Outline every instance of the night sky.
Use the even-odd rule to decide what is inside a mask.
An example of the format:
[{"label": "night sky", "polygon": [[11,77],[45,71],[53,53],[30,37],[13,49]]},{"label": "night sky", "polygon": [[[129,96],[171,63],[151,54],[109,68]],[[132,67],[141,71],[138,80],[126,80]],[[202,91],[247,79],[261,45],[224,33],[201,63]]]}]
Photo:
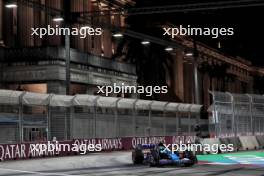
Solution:
[{"label": "night sky", "polygon": [[[198,36],[198,40],[203,42],[212,47],[217,48],[219,40],[221,43],[221,48],[220,50],[233,56],[239,56],[252,61],[254,65],[259,66],[264,66],[264,43],[263,45],[264,37],[263,23],[264,13],[264,6],[257,7],[248,7],[228,9],[220,10],[214,10],[191,12],[167,13],[163,14],[159,14],[141,15],[133,16],[133,21],[137,23],[139,27],[138,30],[144,33],[144,28],[148,30],[155,27],[160,24],[168,22],[172,23],[176,25],[190,25],[193,27],[223,27],[227,28],[230,27],[234,28],[234,36],[228,36],[220,37],[217,39],[213,39],[207,36],[199,37]],[[203,3],[207,1],[184,0],[180,1],[172,0],[138,0],[135,7],[163,6],[168,5],[173,5],[191,3]]]}]

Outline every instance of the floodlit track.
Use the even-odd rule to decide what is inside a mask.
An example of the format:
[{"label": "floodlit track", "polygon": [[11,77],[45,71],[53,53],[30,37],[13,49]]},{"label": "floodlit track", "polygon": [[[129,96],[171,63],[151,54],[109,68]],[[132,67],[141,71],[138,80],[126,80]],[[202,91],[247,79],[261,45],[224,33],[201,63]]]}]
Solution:
[{"label": "floodlit track", "polygon": [[92,154],[80,156],[75,156],[56,158],[51,158],[30,160],[10,161],[0,163],[0,176],[30,176],[34,175],[61,176],[84,175],[95,176],[110,176],[108,175],[117,176],[151,176],[155,175],[164,176],[180,175],[189,176],[197,175],[201,176],[222,175],[229,176],[240,175],[250,176],[257,175],[261,176],[264,172],[264,168],[257,168],[252,166],[234,165],[211,165],[200,163],[193,167],[188,168],[172,167],[153,167],[137,165],[133,165],[131,161],[131,152],[113,152],[111,153],[102,153]]}]

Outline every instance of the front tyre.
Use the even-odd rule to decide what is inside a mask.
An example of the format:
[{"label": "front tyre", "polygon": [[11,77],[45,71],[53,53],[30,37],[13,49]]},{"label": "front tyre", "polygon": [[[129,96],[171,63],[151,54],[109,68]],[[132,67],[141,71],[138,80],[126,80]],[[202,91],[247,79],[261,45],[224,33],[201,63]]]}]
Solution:
[{"label": "front tyre", "polygon": [[132,160],[134,164],[142,164],[144,160],[144,155],[142,151],[142,148],[139,144],[134,150],[132,153]]}]

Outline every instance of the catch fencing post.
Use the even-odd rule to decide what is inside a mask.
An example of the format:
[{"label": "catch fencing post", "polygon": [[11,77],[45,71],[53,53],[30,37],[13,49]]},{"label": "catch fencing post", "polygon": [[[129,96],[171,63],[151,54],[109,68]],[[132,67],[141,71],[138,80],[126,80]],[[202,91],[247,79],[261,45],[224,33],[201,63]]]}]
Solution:
[{"label": "catch fencing post", "polygon": [[136,108],[136,104],[138,100],[137,98],[133,104],[133,136],[136,137],[136,127],[137,129],[136,124],[136,110],[137,112]]},{"label": "catch fencing post", "polygon": [[232,113],[232,133],[233,133],[236,138],[237,136],[237,126],[235,114],[234,102],[234,98],[232,94],[228,92],[225,92],[231,97],[231,101]]},{"label": "catch fencing post", "polygon": [[76,94],[72,99],[71,101],[70,112],[70,125],[69,129],[70,131],[69,135],[71,140],[72,140],[74,135],[73,134],[74,129],[73,131],[73,129],[75,120],[73,118],[75,118],[75,116],[73,117],[74,103],[75,100],[77,96]]},{"label": "catch fencing post", "polygon": [[154,101],[151,101],[148,106],[149,106],[149,117],[148,121],[149,131],[149,136],[150,138],[152,131],[151,133],[152,129],[151,130],[152,127],[152,123],[151,119],[152,121],[151,115],[152,117],[152,110],[151,105],[152,105]]},{"label": "catch fencing post", "polygon": [[115,103],[115,112],[114,110],[115,116],[114,124],[115,130],[115,138],[116,136],[117,138],[119,133],[117,132],[121,130],[117,130],[118,115],[118,103],[121,99],[122,98],[118,98]]},{"label": "catch fencing post", "polygon": [[252,135],[255,135],[254,123],[253,112],[252,110],[253,98],[251,95],[247,94],[245,95],[249,97],[249,102],[250,116],[250,130]]},{"label": "catch fencing post", "polygon": [[46,128],[47,132],[47,141],[51,140],[50,139],[50,127],[51,117],[51,113],[50,106],[53,95],[54,94],[50,94],[48,98],[47,111],[47,130]]},{"label": "catch fencing post", "polygon": [[24,140],[24,133],[23,129],[24,131],[23,127],[24,129],[23,124],[23,96],[24,96],[26,92],[24,90],[23,92],[19,97],[19,106],[18,104],[19,108],[19,138],[20,142],[23,142]]},{"label": "catch fencing post", "polygon": [[[163,135],[166,136],[166,127],[167,123],[165,122],[167,122],[166,117],[166,108],[169,103],[168,101],[164,106],[163,109]],[[165,118],[165,119],[164,120],[164,118]]]},{"label": "catch fencing post", "polygon": [[215,126],[214,124],[215,128],[215,138],[219,137],[218,136],[218,131],[217,126],[218,128],[217,123],[217,117],[218,119],[217,115],[216,106],[215,101],[216,101],[214,92],[212,92],[213,100],[213,114],[214,122]]},{"label": "catch fencing post", "polygon": [[97,134],[96,132],[97,128],[96,130],[97,122],[96,123],[97,115],[97,101],[100,97],[101,96],[97,96],[94,100],[93,105],[94,103],[94,137],[95,139]]}]

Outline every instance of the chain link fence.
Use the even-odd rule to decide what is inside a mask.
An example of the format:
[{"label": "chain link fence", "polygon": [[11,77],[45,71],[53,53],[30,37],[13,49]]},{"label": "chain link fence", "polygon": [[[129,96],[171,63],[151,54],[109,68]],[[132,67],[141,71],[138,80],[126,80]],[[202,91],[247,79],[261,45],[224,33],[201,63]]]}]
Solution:
[{"label": "chain link fence", "polygon": [[8,105],[1,105],[0,108],[0,135],[0,141],[4,141],[6,143],[12,143],[20,140],[20,136],[19,127],[21,124],[19,124],[20,120],[19,117],[20,109],[18,106]]},{"label": "chain link fence", "polygon": [[166,136],[185,135],[195,135],[194,127],[200,120],[200,113],[201,105],[167,102],[111,97],[105,97],[90,95],[81,95],[71,96],[48,94],[42,94],[26,92],[6,90],[0,90],[0,143],[6,143],[29,142],[33,141],[60,140],[103,138],[132,137]]},{"label": "chain link fence", "polygon": [[264,96],[260,95],[252,94],[237,94],[226,92],[219,92],[215,91],[209,93],[212,95],[213,101],[212,105],[209,107],[208,111],[210,114],[209,120],[210,126],[209,124],[210,135],[218,137],[225,137],[257,135],[264,135]]}]

